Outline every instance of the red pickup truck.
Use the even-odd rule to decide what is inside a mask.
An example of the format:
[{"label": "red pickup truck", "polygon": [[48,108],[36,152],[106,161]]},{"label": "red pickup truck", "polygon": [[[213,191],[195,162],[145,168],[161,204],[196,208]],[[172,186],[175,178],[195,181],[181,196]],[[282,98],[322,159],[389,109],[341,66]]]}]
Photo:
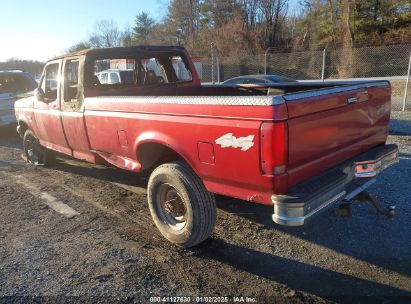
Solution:
[{"label": "red pickup truck", "polygon": [[107,163],[129,171],[149,170],[148,201],[152,218],[163,236],[172,242],[184,247],[193,246],[203,241],[212,233],[216,218],[215,193],[273,206],[272,217],[275,223],[292,226],[302,225],[309,218],[335,201],[354,199],[375,181],[374,176],[398,160],[396,145],[386,145],[390,115],[390,85],[388,81],[356,82],[274,83],[270,85],[202,86],[193,63],[183,47],[139,46],[135,47],[85,50],[53,59],[46,64],[39,86],[32,96],[18,101],[15,106],[19,134],[23,137],[24,150],[28,161],[35,165],[45,165],[52,161],[56,151],[93,163]]}]

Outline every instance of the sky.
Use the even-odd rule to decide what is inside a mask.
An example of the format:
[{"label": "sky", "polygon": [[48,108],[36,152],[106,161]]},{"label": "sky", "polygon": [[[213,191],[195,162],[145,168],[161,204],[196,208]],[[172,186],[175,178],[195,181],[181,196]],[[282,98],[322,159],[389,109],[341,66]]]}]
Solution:
[{"label": "sky", "polygon": [[117,22],[118,26],[122,30],[128,25],[132,25],[136,15],[142,11],[148,12],[154,19],[159,20],[165,15],[168,0],[71,0],[67,1],[33,0],[0,0],[0,62],[13,57],[21,59],[27,59],[44,61],[61,54],[69,47],[80,41],[85,40],[92,31],[96,21],[104,19],[111,19]]},{"label": "sky", "polygon": [[[133,25],[135,17],[138,13],[145,11],[158,22],[165,16],[169,0],[72,0],[66,1],[36,0],[0,0],[0,62],[12,58],[45,61],[63,53],[71,46],[86,39],[92,31],[96,22],[103,19],[110,19],[115,21],[121,30]],[[290,0],[290,4],[295,7],[296,0]]]}]

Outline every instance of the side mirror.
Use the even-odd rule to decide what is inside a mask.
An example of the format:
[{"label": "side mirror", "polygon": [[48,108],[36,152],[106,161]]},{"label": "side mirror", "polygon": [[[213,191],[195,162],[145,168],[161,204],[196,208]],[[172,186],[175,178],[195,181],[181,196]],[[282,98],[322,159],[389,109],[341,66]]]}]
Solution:
[{"label": "side mirror", "polygon": [[44,91],[39,87],[34,90],[34,95],[36,100],[39,101],[44,101],[45,95]]}]

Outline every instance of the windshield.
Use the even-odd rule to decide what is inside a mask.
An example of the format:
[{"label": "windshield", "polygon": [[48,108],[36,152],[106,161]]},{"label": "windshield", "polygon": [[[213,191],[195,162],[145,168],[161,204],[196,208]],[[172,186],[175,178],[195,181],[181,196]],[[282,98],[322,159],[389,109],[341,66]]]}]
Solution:
[{"label": "windshield", "polygon": [[0,75],[0,93],[13,93],[11,94],[18,95],[23,94],[34,90],[36,86],[35,82],[25,75]]}]

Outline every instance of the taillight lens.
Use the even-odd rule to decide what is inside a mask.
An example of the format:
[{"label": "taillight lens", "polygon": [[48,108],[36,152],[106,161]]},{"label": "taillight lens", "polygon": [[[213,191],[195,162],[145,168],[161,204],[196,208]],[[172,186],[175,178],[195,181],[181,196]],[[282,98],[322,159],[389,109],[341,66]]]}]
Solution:
[{"label": "taillight lens", "polygon": [[279,122],[273,123],[263,123],[261,126],[261,167],[263,174],[272,175],[278,175],[282,174],[286,172],[286,168],[288,157],[288,131],[286,122]]}]

